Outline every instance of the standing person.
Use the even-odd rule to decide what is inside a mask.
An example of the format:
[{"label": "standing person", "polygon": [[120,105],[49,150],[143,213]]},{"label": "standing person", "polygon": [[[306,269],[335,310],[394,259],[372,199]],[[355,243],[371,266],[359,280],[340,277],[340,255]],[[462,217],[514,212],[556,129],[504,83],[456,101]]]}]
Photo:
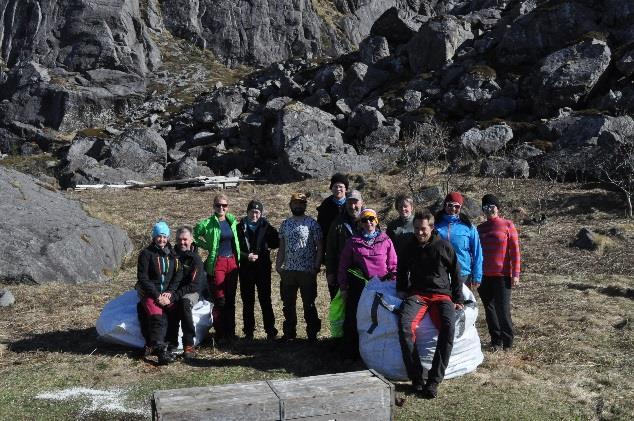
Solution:
[{"label": "standing person", "polygon": [[163,365],[172,362],[173,358],[167,349],[165,339],[167,331],[167,311],[171,305],[171,297],[178,288],[182,278],[182,271],[177,259],[169,242],[170,229],[166,222],[160,221],[154,225],[151,233],[152,243],[142,250],[138,256],[137,275],[137,290],[140,296],[140,323],[146,340],[145,355],[157,355],[159,364]]},{"label": "standing person", "polygon": [[467,215],[461,212],[464,201],[463,196],[458,192],[451,192],[446,197],[444,203],[444,209],[437,214],[435,219],[436,223],[435,227],[442,239],[449,241],[452,245],[457,255],[460,264],[462,281],[473,290],[476,287],[480,285],[482,277],[482,251],[479,237],[477,229],[471,222]]},{"label": "standing person", "polygon": [[388,224],[386,232],[394,244],[398,253],[401,240],[408,234],[414,233],[413,223],[414,211],[414,202],[412,197],[403,195],[399,195],[395,200],[394,206],[400,216]]},{"label": "standing person", "polygon": [[[361,228],[360,233],[348,239],[341,253],[337,277],[341,294],[345,297],[346,303],[343,330],[344,335],[343,339],[344,353],[346,357],[355,360],[359,358],[359,347],[356,317],[358,303],[367,280],[375,276],[384,279],[393,279],[397,268],[397,255],[392,242],[388,236],[378,228],[379,220],[377,214],[374,210],[367,208],[360,213],[359,223]],[[355,269],[360,270],[361,277],[352,273]]]},{"label": "standing person", "polygon": [[[399,338],[404,362],[414,390],[431,399],[436,397],[438,386],[443,379],[453,346],[455,326],[455,310],[464,308],[464,298],[462,292],[462,281],[460,275],[460,266],[456,253],[450,243],[440,238],[434,229],[434,216],[428,212],[417,212],[414,217],[414,235],[405,240],[403,244],[402,255],[399,259],[397,282],[397,294],[404,299],[399,320]],[[439,331],[436,348],[425,385],[423,388],[423,369],[416,345],[416,329],[428,310],[433,321]]]},{"label": "standing person", "polygon": [[194,241],[202,248],[208,251],[208,257],[205,263],[210,294],[214,302],[213,313],[213,320],[215,331],[215,338],[220,346],[235,338],[235,300],[238,278],[238,268],[240,260],[240,249],[237,232],[237,218],[227,211],[229,207],[227,195],[221,194],[215,196],[213,200],[214,214],[208,218],[199,221],[194,228]]},{"label": "standing person", "polygon": [[484,277],[478,291],[484,305],[488,329],[491,337],[491,348],[494,352],[502,346],[505,351],[512,350],[514,335],[511,314],[511,289],[519,285],[520,269],[520,249],[518,235],[513,222],[500,216],[500,205],[498,200],[493,194],[488,194],[482,197],[482,209],[488,220],[477,227],[481,239],[484,258]]},{"label": "standing person", "polygon": [[243,303],[243,312],[244,334],[247,339],[253,339],[255,327],[254,308],[256,287],[263,318],[264,329],[267,335],[267,339],[271,340],[275,338],[278,332],[275,326],[275,320],[271,300],[271,266],[270,249],[275,249],[279,247],[279,236],[277,230],[269,224],[263,216],[264,208],[261,202],[252,199],[247,206],[247,216],[242,219],[238,226],[238,235],[240,243],[241,257],[241,263],[239,271],[240,277],[240,292]]},{"label": "standing person", "polygon": [[292,194],[289,205],[292,213],[291,217],[283,221],[279,230],[280,238],[280,247],[276,260],[276,270],[281,276],[280,289],[284,315],[283,334],[279,341],[284,342],[295,338],[297,321],[296,310],[297,291],[299,290],[302,300],[308,340],[314,342],[321,327],[321,321],[318,316],[315,302],[317,295],[317,285],[316,276],[320,268],[322,253],[322,233],[319,225],[315,219],[305,215],[307,204],[307,197],[302,193],[297,192]]},{"label": "standing person", "polygon": [[182,330],[183,357],[192,359],[195,355],[194,340],[196,334],[192,314],[193,307],[199,300],[201,290],[206,280],[206,276],[202,260],[197,252],[197,248],[193,241],[192,228],[184,226],[177,229],[176,236],[176,244],[174,250],[183,272],[182,280],[178,288],[171,297],[171,302],[176,305],[168,313],[168,329],[167,338],[169,346],[173,350],[177,349],[179,324]]},{"label": "standing person", "polygon": [[323,200],[321,204],[317,208],[317,222],[319,223],[323,237],[324,253],[330,228],[335,219],[344,212],[346,200],[346,194],[349,187],[349,183],[347,177],[343,174],[339,173],[335,173],[331,178],[329,187],[332,193],[330,196]]},{"label": "standing person", "polygon": [[334,298],[339,288],[337,277],[341,253],[348,239],[359,233],[358,219],[360,215],[364,205],[361,193],[357,190],[351,190],[346,195],[345,211],[332,223],[326,242],[326,252],[325,257],[326,275],[330,297],[331,301]]}]

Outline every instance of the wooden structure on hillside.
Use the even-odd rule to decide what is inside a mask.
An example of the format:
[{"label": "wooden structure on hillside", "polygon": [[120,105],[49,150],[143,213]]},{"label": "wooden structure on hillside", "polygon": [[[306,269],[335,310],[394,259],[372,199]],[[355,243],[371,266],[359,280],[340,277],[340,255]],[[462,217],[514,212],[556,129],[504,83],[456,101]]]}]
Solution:
[{"label": "wooden structure on hillside", "polygon": [[167,421],[172,420],[247,420],[252,421],[297,420],[324,421],[328,420],[347,421],[388,421],[393,419],[393,411],[395,402],[394,385],[372,370],[324,375],[294,379],[262,381],[258,382],[158,391],[153,394],[152,407],[153,420]]},{"label": "wooden structure on hillside", "polygon": [[109,188],[118,189],[133,189],[150,188],[154,189],[171,188],[181,189],[184,188],[190,188],[198,190],[217,189],[224,189],[238,186],[240,182],[254,181],[236,177],[214,176],[200,176],[198,177],[176,180],[149,183],[145,183],[129,180],[124,184],[90,184],[76,185],[74,190],[79,191]]}]

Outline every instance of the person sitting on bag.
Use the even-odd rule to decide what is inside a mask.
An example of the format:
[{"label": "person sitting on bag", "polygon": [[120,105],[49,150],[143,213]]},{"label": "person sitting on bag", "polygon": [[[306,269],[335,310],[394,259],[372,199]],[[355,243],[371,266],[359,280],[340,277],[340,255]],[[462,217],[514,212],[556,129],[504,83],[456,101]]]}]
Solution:
[{"label": "person sitting on bag", "polygon": [[352,237],[346,242],[339,261],[338,276],[339,288],[346,301],[345,316],[343,327],[344,357],[353,360],[359,359],[359,340],[357,330],[356,315],[358,303],[367,280],[375,276],[380,278],[393,277],[397,268],[397,256],[393,243],[387,235],[378,228],[379,221],[376,211],[366,208],[361,213],[359,219],[361,230],[359,234]]},{"label": "person sitting on bag", "polygon": [[138,259],[137,274],[137,287],[141,300],[138,306],[141,310],[140,321],[146,342],[144,356],[157,355],[159,364],[167,364],[173,361],[173,356],[168,352],[165,340],[167,329],[167,311],[172,305],[172,296],[178,288],[182,278],[182,270],[169,241],[170,230],[166,222],[160,221],[153,226],[152,233],[152,243],[140,252]]},{"label": "person sitting on bag", "polygon": [[[399,338],[405,366],[415,392],[422,393],[423,397],[431,399],[436,397],[439,383],[443,380],[453,346],[455,326],[455,310],[464,308],[464,298],[462,292],[463,283],[460,274],[460,267],[456,253],[449,242],[442,239],[434,229],[434,216],[429,212],[416,212],[413,222],[414,235],[403,241],[403,246],[399,260],[397,278],[397,292],[400,298],[404,299],[399,319]],[[416,345],[416,330],[428,309],[432,320],[439,331],[436,348],[425,385],[423,388],[423,369]]]},{"label": "person sitting on bag", "polygon": [[183,274],[182,280],[177,290],[171,296],[171,302],[177,305],[168,311],[168,327],[167,340],[170,351],[175,351],[178,345],[179,324],[182,331],[183,356],[187,358],[195,357],[194,340],[196,334],[192,314],[193,307],[199,301],[201,289],[206,280],[206,276],[202,260],[197,252],[197,248],[193,241],[192,229],[188,227],[179,227],[176,234],[176,246],[174,250],[182,268]]}]

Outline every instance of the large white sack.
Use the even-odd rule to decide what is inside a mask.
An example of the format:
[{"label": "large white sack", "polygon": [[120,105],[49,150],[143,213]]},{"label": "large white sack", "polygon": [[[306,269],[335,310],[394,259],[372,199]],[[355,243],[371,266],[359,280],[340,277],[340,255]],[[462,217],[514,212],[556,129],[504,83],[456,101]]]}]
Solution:
[{"label": "large white sack", "polygon": [[[97,331],[101,339],[112,343],[139,348],[143,348],[145,341],[141,333],[137,312],[137,304],[140,300],[136,290],[129,290],[105,305],[97,321],[96,326]],[[194,340],[196,346],[205,339],[212,324],[211,314],[211,305],[208,301],[202,300],[195,304],[192,310],[192,316],[196,330],[196,334]],[[182,349],[182,330],[179,329],[179,349]]]},{"label": "large white sack", "polygon": [[[399,342],[398,331],[398,310],[402,301],[396,294],[396,282],[384,282],[374,277],[367,284],[360,299],[357,312],[357,324],[360,352],[367,367],[375,370],[387,378],[393,380],[408,380]],[[464,311],[456,311],[456,324],[454,345],[445,375],[445,379],[455,377],[474,371],[483,360],[479,336],[475,324],[478,313],[475,297],[468,287],[462,286],[466,304]],[[426,314],[416,331],[416,342],[423,368],[430,369],[436,346],[438,331],[431,320],[429,313]]]}]

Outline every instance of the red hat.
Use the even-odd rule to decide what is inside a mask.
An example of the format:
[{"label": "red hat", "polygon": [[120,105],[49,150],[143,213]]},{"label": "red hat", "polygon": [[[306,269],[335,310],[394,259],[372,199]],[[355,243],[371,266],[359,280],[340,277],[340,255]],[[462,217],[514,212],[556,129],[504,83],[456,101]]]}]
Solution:
[{"label": "red hat", "polygon": [[464,201],[464,199],[462,195],[458,192],[451,192],[446,196],[445,201],[445,203],[450,202],[459,203],[457,204],[463,205]]}]

